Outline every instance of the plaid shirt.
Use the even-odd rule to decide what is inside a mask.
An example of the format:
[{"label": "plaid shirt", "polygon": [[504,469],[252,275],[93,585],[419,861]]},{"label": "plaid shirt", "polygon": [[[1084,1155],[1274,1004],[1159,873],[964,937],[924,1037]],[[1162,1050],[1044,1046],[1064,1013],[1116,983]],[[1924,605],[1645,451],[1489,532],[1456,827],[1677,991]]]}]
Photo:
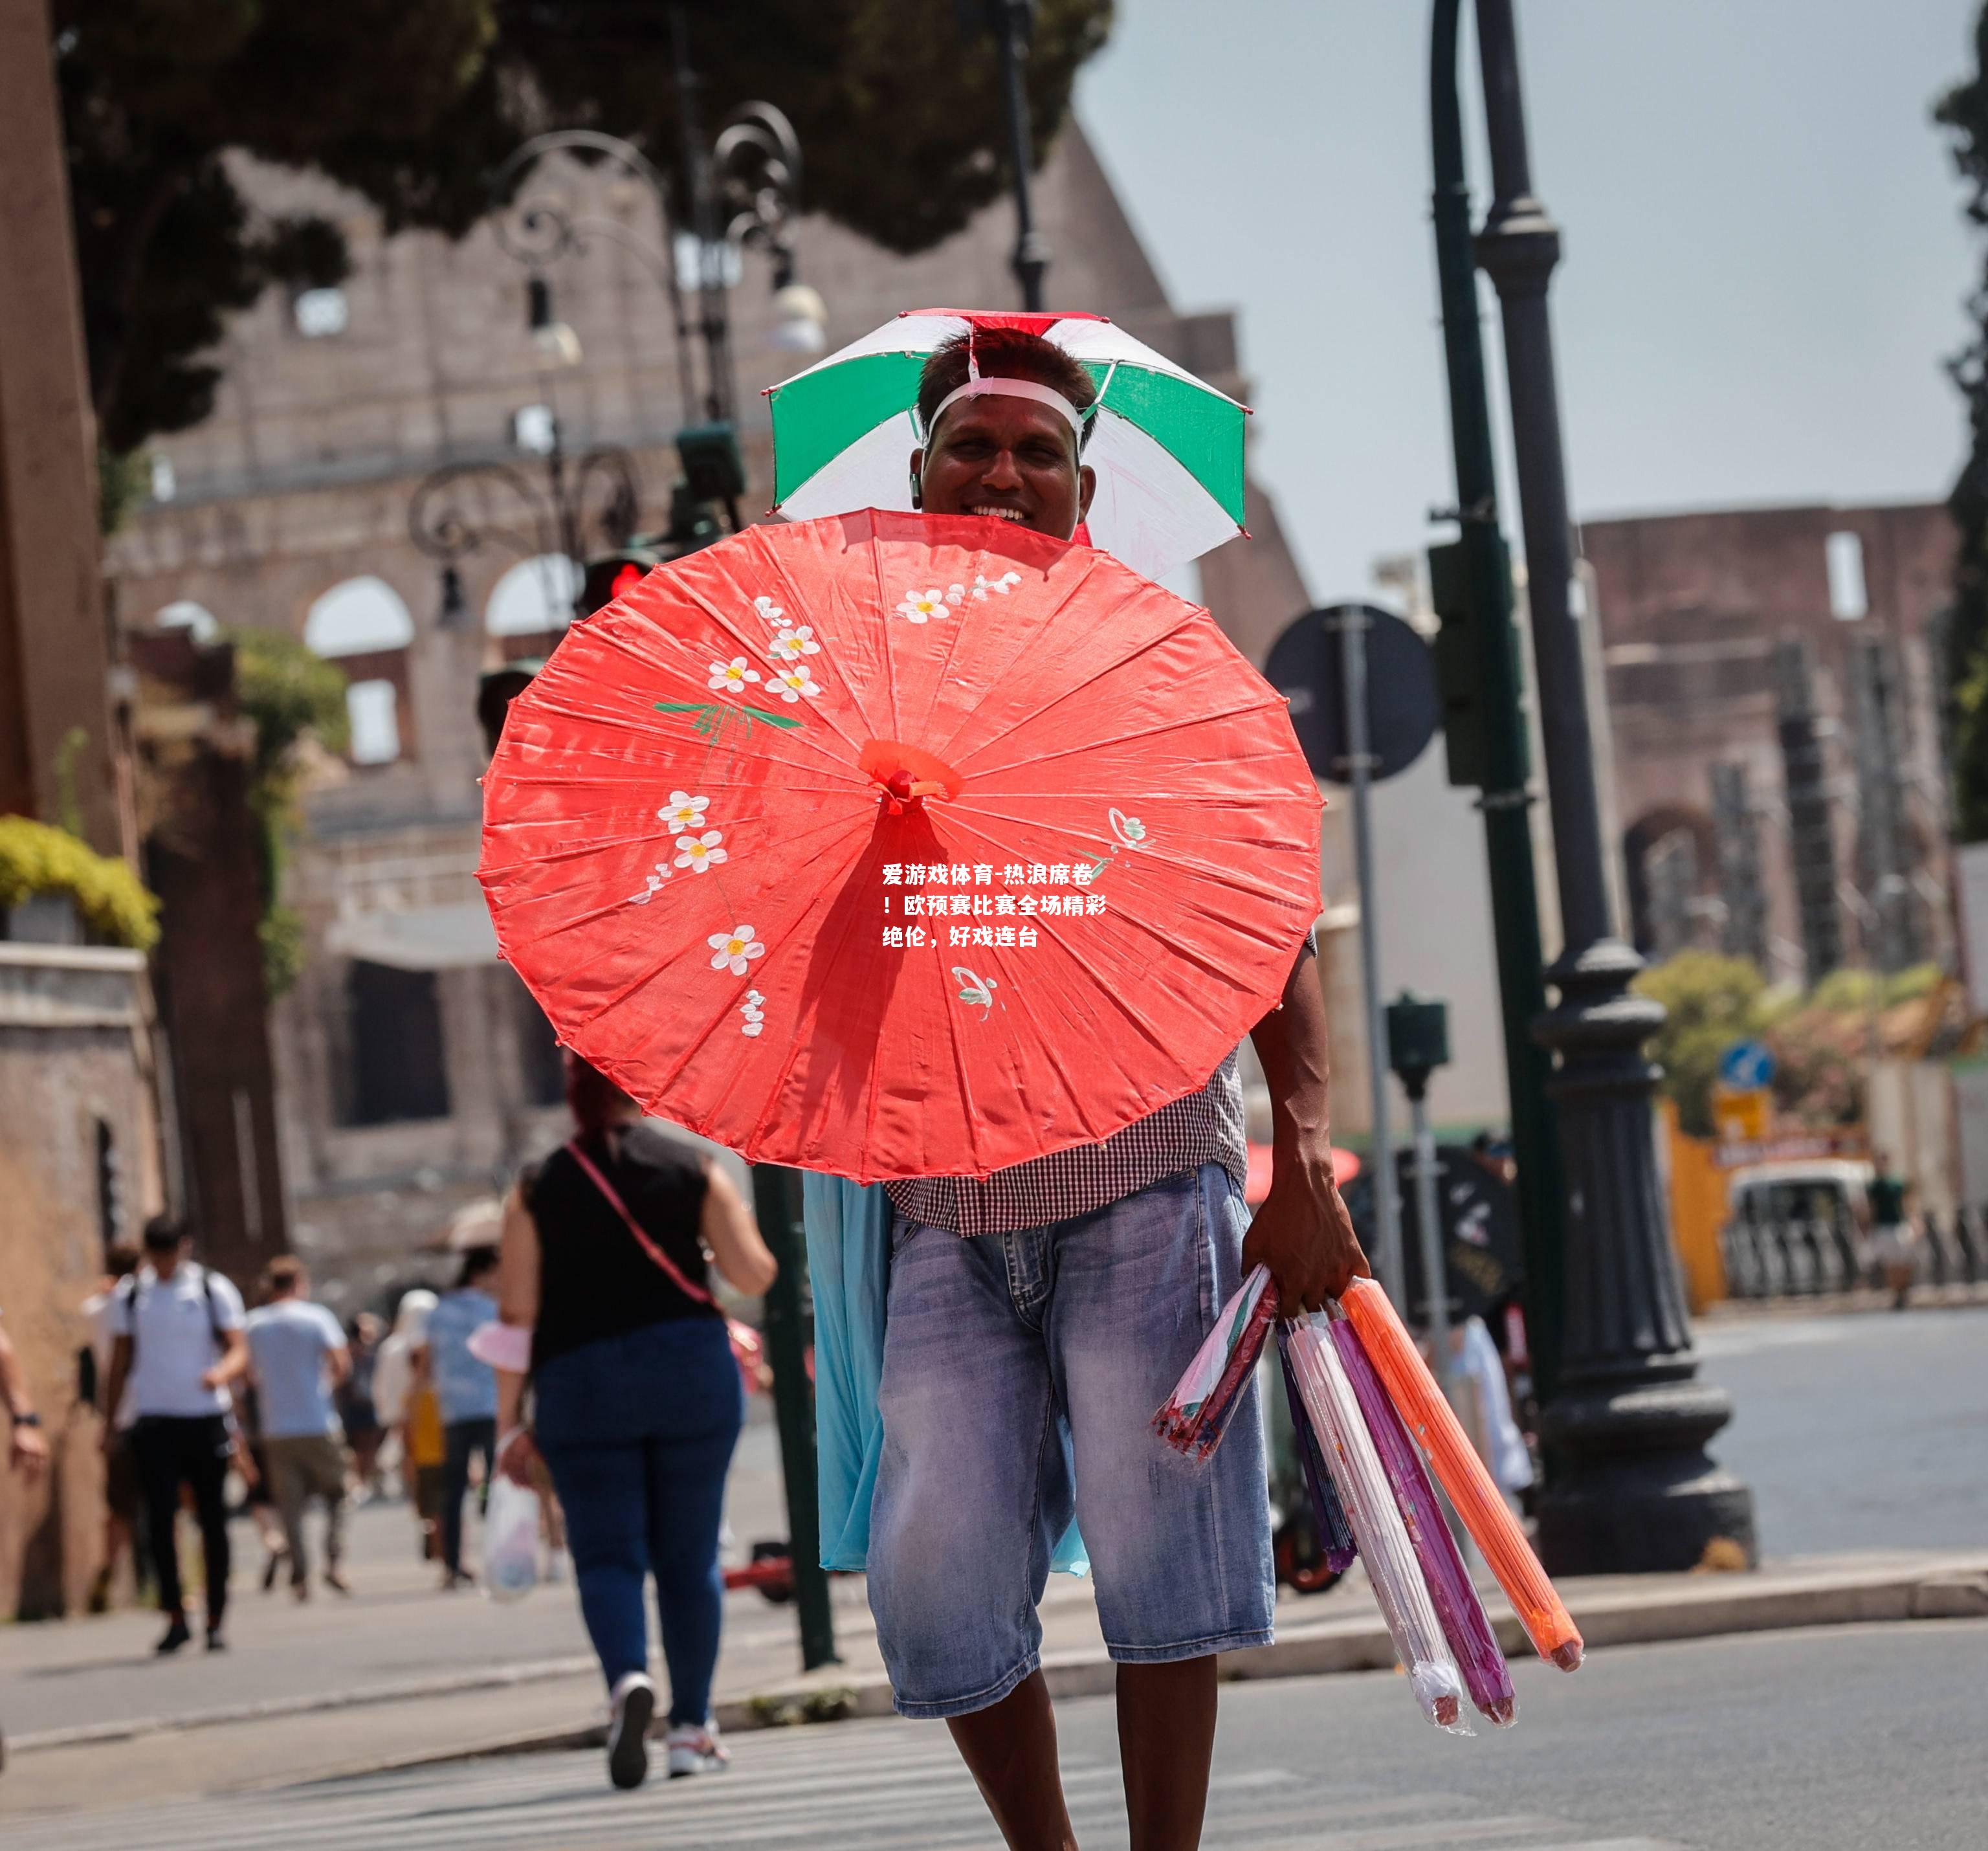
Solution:
[{"label": "plaid shirt", "polygon": [[925,1178],[888,1183],[885,1186],[897,1213],[907,1221],[968,1236],[1039,1227],[1094,1212],[1169,1176],[1219,1162],[1242,1188],[1246,1179],[1247,1154],[1244,1112],[1237,1056],[1232,1053],[1202,1090],[1194,1091],[1097,1142],[1059,1151],[1002,1169],[983,1179],[961,1176]]}]

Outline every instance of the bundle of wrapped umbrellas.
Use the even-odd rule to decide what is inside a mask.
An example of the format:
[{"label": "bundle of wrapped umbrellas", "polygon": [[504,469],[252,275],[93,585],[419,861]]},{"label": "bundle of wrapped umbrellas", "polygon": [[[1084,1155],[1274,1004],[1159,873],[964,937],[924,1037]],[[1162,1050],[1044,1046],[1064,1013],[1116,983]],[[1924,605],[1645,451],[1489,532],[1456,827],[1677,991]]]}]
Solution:
[{"label": "bundle of wrapped umbrellas", "polygon": [[1278,1325],[1276,1293],[1265,1267],[1253,1271],[1154,1420],[1155,1430],[1179,1451],[1205,1458],[1219,1443],[1273,1325],[1310,1499],[1328,1566],[1343,1572],[1357,1555],[1364,1562],[1400,1663],[1425,1717],[1442,1729],[1469,1734],[1465,1698],[1496,1726],[1516,1721],[1516,1697],[1505,1658],[1437,1498],[1431,1468],[1540,1656],[1569,1672],[1582,1663],[1583,1640],[1521,1529],[1384,1293],[1372,1280],[1357,1280],[1328,1311]]}]

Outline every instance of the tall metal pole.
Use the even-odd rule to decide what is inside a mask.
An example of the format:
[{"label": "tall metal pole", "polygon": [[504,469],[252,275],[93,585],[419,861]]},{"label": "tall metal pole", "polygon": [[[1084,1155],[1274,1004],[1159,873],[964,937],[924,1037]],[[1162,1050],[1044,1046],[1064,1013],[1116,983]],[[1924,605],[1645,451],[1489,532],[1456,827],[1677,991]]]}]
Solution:
[{"label": "tall metal pole", "polygon": [[806,1366],[807,1307],[805,1290],[806,1247],[801,1222],[799,1177],[792,1169],[762,1163],[752,1169],[755,1207],[760,1230],[778,1264],[778,1275],[766,1295],[766,1337],[771,1367],[789,1528],[789,1545],[804,1670],[837,1662],[827,1572],[821,1567],[814,1399]]},{"label": "tall metal pole", "polygon": [[1371,808],[1371,758],[1368,736],[1365,634],[1371,622],[1361,605],[1350,604],[1336,607],[1326,621],[1340,635],[1346,731],[1358,890],[1363,986],[1368,1030],[1371,1125],[1371,1149],[1378,1250],[1374,1257],[1383,1288],[1396,1305],[1406,1304],[1398,1183],[1390,1127],[1388,1041],[1379,965],[1378,907]]},{"label": "tall metal pole", "polygon": [[1525,1271],[1525,1305],[1536,1391],[1543,1400],[1556,1382],[1564,1267],[1565,1191],[1557,1118],[1546,1095],[1550,1058],[1532,1037],[1532,1026],[1547,1007],[1527,784],[1529,756],[1509,558],[1499,533],[1495,467],[1472,247],[1471,214],[1456,76],[1459,0],[1436,0],[1432,45],[1431,101],[1435,180],[1433,208],[1452,420],[1461,547],[1474,645],[1470,667],[1485,718],[1482,794]]},{"label": "tall metal pole", "polygon": [[1409,1083],[1414,1153],[1414,1182],[1420,1260],[1428,1301],[1427,1321],[1435,1373],[1445,1392],[1455,1401],[1452,1382],[1455,1371],[1450,1344],[1447,1273],[1437,1200],[1435,1145],[1426,1104],[1426,1077],[1418,1083]]},{"label": "tall metal pole", "polygon": [[1532,191],[1511,0],[1476,0],[1495,196],[1477,252],[1500,298],[1564,944],[1548,976],[1560,999],[1536,1031],[1560,1058],[1550,1091],[1557,1103],[1568,1174],[1565,1302],[1555,1389],[1543,1413],[1543,1436],[1555,1462],[1538,1504],[1541,1554],[1554,1573],[1689,1569],[1716,1538],[1755,1551],[1751,1493],[1712,1463],[1705,1447],[1732,1413],[1724,1391],[1699,1381],[1655,1147],[1652,1098],[1657,1073],[1641,1045],[1664,1020],[1662,1007],[1629,990],[1642,961],[1612,932],[1580,637],[1570,605],[1573,550],[1547,292],[1560,250],[1559,229]]},{"label": "tall metal pole", "polygon": [[1033,0],[991,0],[990,19],[999,41],[1003,75],[1005,107],[1013,164],[1018,235],[1011,265],[1021,286],[1025,310],[1040,313],[1044,307],[1043,282],[1050,252],[1033,222],[1030,179],[1033,150],[1025,76],[1034,10]]},{"label": "tall metal pole", "polygon": [[685,8],[673,7],[671,17],[684,180],[689,222],[698,249],[698,283],[702,306],[699,325],[707,351],[705,415],[713,423],[732,420],[734,387],[729,352],[727,287],[719,255],[722,234],[710,171],[710,154],[703,136],[698,96],[701,84],[691,62],[688,19]]}]

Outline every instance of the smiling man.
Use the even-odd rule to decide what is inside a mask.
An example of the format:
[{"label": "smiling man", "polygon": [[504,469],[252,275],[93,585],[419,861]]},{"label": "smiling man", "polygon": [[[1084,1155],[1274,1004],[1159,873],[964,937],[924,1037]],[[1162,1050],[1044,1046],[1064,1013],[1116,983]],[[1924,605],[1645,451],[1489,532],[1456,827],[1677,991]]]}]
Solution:
[{"label": "smiling man", "polygon": [[[1040,1602],[1053,1548],[1075,1515],[1095,1571],[1099,1620],[1117,1672],[1121,1757],[1133,1851],[1185,1851],[1199,1840],[1216,1716],[1216,1653],[1270,1643],[1274,1596],[1263,1445],[1253,1398],[1212,1462],[1181,1461],[1153,1440],[1148,1424],[1250,1265],[1268,1265],[1286,1308],[1317,1308],[1367,1266],[1334,1183],[1327,1125],[1327,1034],[1310,946],[1305,947],[1275,1008],[1252,1033],[1273,1099],[1275,1169],[1271,1192],[1252,1223],[1242,1203],[1246,1155],[1239,1076],[1232,1054],[1205,1087],[1098,1143],[1058,1152],[986,1178],[930,1177],[888,1186],[894,1212],[880,1397],[884,1437],[869,1524],[869,1592],[899,1710],[946,1721],[1010,1846],[1056,1851],[1076,1844],[1058,1775],[1054,1722],[1039,1661]],[[1087,514],[1097,484],[1083,457],[1097,394],[1087,371],[1044,340],[997,327],[938,348],[925,367],[917,411],[925,443],[910,457],[914,504],[928,513],[983,516],[1068,540]]]}]

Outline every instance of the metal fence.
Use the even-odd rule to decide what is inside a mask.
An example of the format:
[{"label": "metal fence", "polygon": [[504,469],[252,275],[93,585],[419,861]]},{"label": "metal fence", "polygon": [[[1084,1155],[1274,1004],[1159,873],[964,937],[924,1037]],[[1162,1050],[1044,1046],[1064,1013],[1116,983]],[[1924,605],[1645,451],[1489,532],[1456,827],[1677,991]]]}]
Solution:
[{"label": "metal fence", "polygon": [[[1824,1217],[1753,1218],[1737,1216],[1726,1224],[1720,1237],[1729,1297],[1739,1300],[1828,1294],[1885,1284],[1883,1269],[1874,1254],[1872,1244],[1845,1207]],[[1914,1246],[1915,1282],[1939,1286],[1988,1281],[1988,1210],[1966,1207],[1946,1223],[1929,1213],[1915,1223],[1919,1237]]]}]

